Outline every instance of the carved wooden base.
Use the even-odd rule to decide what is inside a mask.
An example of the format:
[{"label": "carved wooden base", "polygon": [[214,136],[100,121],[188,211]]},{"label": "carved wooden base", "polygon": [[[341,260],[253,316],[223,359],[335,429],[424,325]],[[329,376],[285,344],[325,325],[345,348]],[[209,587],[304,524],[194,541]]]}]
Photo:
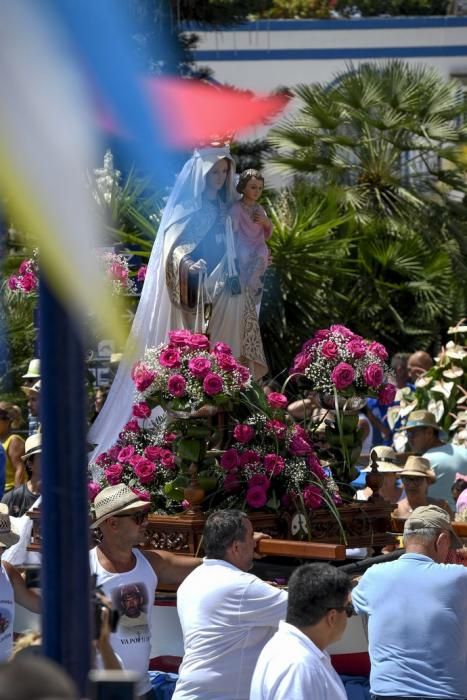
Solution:
[{"label": "carved wooden base", "polygon": [[324,509],[318,509],[313,512],[310,520],[311,530],[311,539],[316,542],[345,543],[349,548],[366,547],[379,547],[396,542],[391,525],[391,516],[394,506],[386,501],[378,501],[374,503],[354,501],[356,502],[337,507],[346,536],[345,542],[338,524],[330,512]]}]

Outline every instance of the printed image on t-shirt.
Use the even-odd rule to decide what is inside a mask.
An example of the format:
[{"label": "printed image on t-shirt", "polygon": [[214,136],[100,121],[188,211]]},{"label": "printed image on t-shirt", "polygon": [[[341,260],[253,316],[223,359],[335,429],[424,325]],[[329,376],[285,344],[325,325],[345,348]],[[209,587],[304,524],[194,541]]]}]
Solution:
[{"label": "printed image on t-shirt", "polygon": [[12,620],[10,611],[8,609],[0,608],[0,635],[3,635],[10,628]]},{"label": "printed image on t-shirt", "polygon": [[143,583],[137,583],[119,586],[113,589],[111,594],[113,606],[120,613],[119,626],[126,627],[148,626],[148,595],[146,587]]}]

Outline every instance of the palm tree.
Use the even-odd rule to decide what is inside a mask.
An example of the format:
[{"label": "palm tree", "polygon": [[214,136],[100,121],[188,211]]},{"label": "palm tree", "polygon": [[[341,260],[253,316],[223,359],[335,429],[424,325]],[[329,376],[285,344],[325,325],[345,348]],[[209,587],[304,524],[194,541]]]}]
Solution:
[{"label": "palm tree", "polygon": [[331,85],[300,85],[294,92],[302,102],[298,112],[270,132],[270,140],[277,150],[271,161],[278,169],[308,175],[317,185],[339,185],[343,202],[362,223],[383,216],[402,221],[422,209],[427,202],[443,202],[453,190],[466,193],[465,171],[461,146],[467,142],[467,130],[462,121],[465,109],[459,84],[453,80],[444,80],[435,69],[394,61],[361,65],[341,73]]}]

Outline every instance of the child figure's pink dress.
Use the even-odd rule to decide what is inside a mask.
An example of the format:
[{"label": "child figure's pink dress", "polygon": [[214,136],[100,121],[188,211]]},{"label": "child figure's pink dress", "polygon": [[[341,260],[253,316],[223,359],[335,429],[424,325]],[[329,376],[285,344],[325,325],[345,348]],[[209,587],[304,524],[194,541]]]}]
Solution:
[{"label": "child figure's pink dress", "polygon": [[251,219],[255,212],[262,212],[266,216],[264,209],[258,204],[248,207],[239,201],[233,204],[229,212],[236,241],[236,249],[239,266],[241,284],[248,288],[256,300],[261,297],[263,286],[263,277],[268,265],[269,251],[265,241],[269,239],[272,233],[272,224],[269,220],[265,223],[256,223]]}]

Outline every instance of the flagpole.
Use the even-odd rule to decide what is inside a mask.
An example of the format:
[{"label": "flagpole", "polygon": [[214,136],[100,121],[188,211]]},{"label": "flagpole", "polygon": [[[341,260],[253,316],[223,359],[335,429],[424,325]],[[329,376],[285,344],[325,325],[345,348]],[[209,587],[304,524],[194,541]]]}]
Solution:
[{"label": "flagpole", "polygon": [[81,341],[72,320],[42,278],[40,285],[40,303],[39,308],[40,328],[41,390],[40,416],[43,435],[41,469],[42,491],[41,519],[42,559],[43,643],[45,654],[62,665],[75,681],[82,696],[86,694],[87,677],[90,666],[90,628],[89,537],[86,474],[86,403],[84,355]]}]

